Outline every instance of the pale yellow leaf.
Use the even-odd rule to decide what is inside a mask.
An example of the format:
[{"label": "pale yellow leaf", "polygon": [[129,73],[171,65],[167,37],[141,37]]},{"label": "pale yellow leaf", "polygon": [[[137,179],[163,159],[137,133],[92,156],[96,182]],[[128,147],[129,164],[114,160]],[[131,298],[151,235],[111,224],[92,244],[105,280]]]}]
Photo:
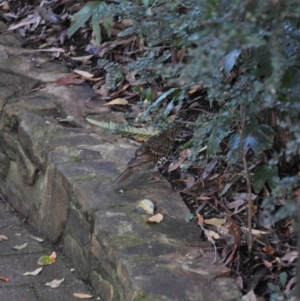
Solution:
[{"label": "pale yellow leaf", "polygon": [[94,76],[94,75],[88,72],[82,70],[78,70],[76,69],[72,71],[75,72],[73,73],[80,75],[84,77],[90,78]]},{"label": "pale yellow leaf", "polygon": [[80,299],[89,299],[93,297],[93,295],[81,293],[73,293],[73,296]]},{"label": "pale yellow leaf", "polygon": [[153,215],[154,211],[154,206],[153,202],[147,199],[145,199],[140,201],[139,201],[137,205],[136,206],[137,210],[142,212],[145,213],[152,215]]},{"label": "pale yellow leaf", "polygon": [[37,241],[40,242],[44,242],[44,239],[31,235],[31,237],[32,239]]},{"label": "pale yellow leaf", "polygon": [[17,245],[13,247],[12,248],[16,250],[20,250],[24,249],[27,245],[27,243],[22,244],[24,245],[18,245],[20,246]]},{"label": "pale yellow leaf", "polygon": [[39,268],[31,272],[26,272],[22,275],[27,276],[33,276],[37,275],[42,271],[42,267]]},{"label": "pale yellow leaf", "polygon": [[[251,230],[252,234],[257,236],[258,235],[270,234],[270,232],[264,231],[253,229]],[[241,227],[241,230],[244,232],[249,232],[248,227]]]},{"label": "pale yellow leaf", "polygon": [[49,282],[46,283],[45,286],[48,286],[52,288],[56,288],[60,286],[60,284],[66,279],[64,278],[60,279],[54,279],[53,281]]},{"label": "pale yellow leaf", "polygon": [[163,219],[163,215],[159,213],[147,219],[147,222],[156,223],[160,223]]},{"label": "pale yellow leaf", "polygon": [[124,98],[117,98],[107,103],[106,105],[127,105],[128,103],[128,101]]},{"label": "pale yellow leaf", "polygon": [[220,226],[224,224],[226,221],[226,219],[210,218],[212,219],[204,219],[204,223],[210,225],[216,226]]}]

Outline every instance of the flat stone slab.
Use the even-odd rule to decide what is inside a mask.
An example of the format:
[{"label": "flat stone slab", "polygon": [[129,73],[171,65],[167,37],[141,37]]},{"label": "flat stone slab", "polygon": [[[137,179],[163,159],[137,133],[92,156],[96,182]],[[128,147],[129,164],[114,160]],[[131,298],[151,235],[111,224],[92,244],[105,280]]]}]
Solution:
[{"label": "flat stone slab", "polygon": [[[68,71],[49,62],[48,57],[36,55],[42,68],[38,69],[31,65],[29,57],[30,51],[18,48],[15,52],[0,59],[0,83],[4,88],[0,90],[2,112],[0,122],[0,191],[11,205],[42,235],[61,248],[83,280],[91,284],[101,299],[106,301],[163,300],[196,300],[223,301],[238,300],[240,293],[234,281],[229,278],[221,278],[223,263],[212,264],[215,256],[211,243],[200,240],[200,230],[193,223],[186,223],[185,218],[189,212],[178,193],[174,192],[166,181],[151,184],[147,180],[150,175],[146,172],[135,174],[128,181],[117,187],[112,184],[115,177],[122,171],[137,147],[125,139],[114,136],[86,124],[83,117],[86,99],[94,93],[88,85],[70,87],[54,85],[55,79],[67,75]],[[13,285],[30,285],[36,281],[21,275],[24,271],[31,270],[39,255],[44,252],[39,244],[30,242],[31,253],[11,251],[8,243],[21,244],[27,236],[16,220],[11,220],[12,227],[6,229],[11,239],[0,252],[0,259],[6,257],[0,270],[11,275],[15,282],[0,286],[7,289]],[[64,289],[72,291],[76,280],[63,266],[58,258],[58,266],[45,267],[37,282],[40,300],[51,300],[51,293],[46,289],[42,290],[42,283],[52,277],[66,277]],[[150,199],[165,219],[158,225],[145,222],[149,216],[138,211],[135,206],[142,199]],[[28,88],[38,80],[47,84],[44,90],[32,92]],[[0,52],[12,53],[11,48],[5,45],[6,38],[0,37]],[[68,115],[74,116],[74,123],[65,125],[58,121]],[[97,115],[98,119],[109,120],[109,114]],[[14,231],[20,231],[21,237],[13,237]],[[11,222],[3,218],[3,228]],[[12,272],[9,266],[18,266]],[[59,294],[52,300],[61,300]],[[8,87],[6,79],[8,74],[10,79]],[[28,287],[29,300],[32,292]]]},{"label": "flat stone slab", "polygon": [[[9,278],[9,282],[4,282],[0,281],[0,300],[15,300],[46,301],[57,300],[61,301],[70,300],[79,300],[73,296],[73,293],[83,293],[93,295],[89,288],[80,280],[76,278],[62,258],[59,258],[60,254],[58,254],[58,260],[53,264],[48,266],[44,266],[42,271],[37,276],[24,276],[24,272],[32,272],[41,266],[36,265],[38,260],[42,255],[50,255],[54,250],[49,248],[49,244],[40,243],[32,239],[32,235],[26,228],[20,219],[6,206],[0,200],[0,217],[6,217],[0,220],[0,235],[5,235],[9,239],[0,241],[0,276]],[[49,288],[44,284],[55,279],[61,279],[65,278],[64,282],[57,288]],[[27,243],[27,246],[21,250],[14,250],[13,247]],[[95,297],[89,300],[95,300]]]}]

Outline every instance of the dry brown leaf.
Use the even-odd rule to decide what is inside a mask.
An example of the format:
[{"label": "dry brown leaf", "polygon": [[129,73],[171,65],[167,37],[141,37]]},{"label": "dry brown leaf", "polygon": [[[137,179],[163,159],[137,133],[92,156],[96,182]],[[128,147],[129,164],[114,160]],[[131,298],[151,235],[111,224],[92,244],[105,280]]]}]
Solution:
[{"label": "dry brown leaf", "polygon": [[290,265],[294,260],[298,258],[298,251],[291,251],[287,253],[280,259],[283,261],[288,261],[288,265]]},{"label": "dry brown leaf", "polygon": [[239,274],[238,276],[234,278],[234,279],[240,290],[243,290],[244,286],[243,288],[243,279]]},{"label": "dry brown leaf", "polygon": [[182,62],[186,51],[184,47],[180,49],[177,53],[177,62],[180,63]]},{"label": "dry brown leaf", "polygon": [[31,18],[27,18],[22,20],[17,24],[13,25],[8,28],[8,31],[14,30],[24,26],[26,25],[30,25],[36,23],[36,26],[34,27],[38,26],[38,25],[42,19],[37,13],[35,16]]},{"label": "dry brown leaf", "polygon": [[239,207],[245,203],[245,200],[235,200],[237,201],[228,202],[226,205],[227,208],[230,209],[235,209]]},{"label": "dry brown leaf", "polygon": [[187,180],[186,185],[186,189],[187,189],[191,188],[194,184],[195,183],[195,179],[193,175],[189,173],[185,173],[186,179]]},{"label": "dry brown leaf", "polygon": [[271,248],[271,247],[266,245],[262,250],[264,252],[270,255],[273,255],[275,252],[275,250]]},{"label": "dry brown leaf", "polygon": [[160,223],[163,219],[163,215],[161,213],[157,213],[157,214],[147,219],[147,222],[154,223]]},{"label": "dry brown leaf", "polygon": [[187,149],[180,152],[180,158],[173,164],[169,166],[168,171],[169,173],[177,169],[184,161],[190,152],[191,151]]},{"label": "dry brown leaf", "polygon": [[132,25],[134,21],[132,20],[134,19],[123,19],[121,22],[121,24],[127,27],[128,26]]},{"label": "dry brown leaf", "polygon": [[7,277],[0,276],[0,281],[7,282],[9,282],[11,280]]},{"label": "dry brown leaf", "polygon": [[106,105],[127,105],[128,103],[128,101],[124,98],[117,98],[107,103]]},{"label": "dry brown leaf", "polygon": [[54,260],[55,261],[57,257],[56,252],[54,252],[48,257]]},{"label": "dry brown leaf", "polygon": [[197,215],[197,222],[201,225],[203,225],[204,219],[202,215],[198,214]]},{"label": "dry brown leaf", "polygon": [[84,82],[84,80],[78,77],[76,74],[73,73],[61,78],[60,78],[55,81],[55,84],[63,86],[67,85],[80,84]]},{"label": "dry brown leaf", "polygon": [[89,299],[93,297],[93,295],[81,293],[73,293],[73,296],[80,299]]},{"label": "dry brown leaf", "polygon": [[4,235],[0,235],[0,241],[4,240],[8,240],[8,237]]},{"label": "dry brown leaf", "polygon": [[194,93],[199,89],[200,89],[200,85],[196,85],[192,86],[188,92],[189,95],[190,93],[190,95]]},{"label": "dry brown leaf", "polygon": [[0,6],[1,8],[2,6],[2,10],[7,11],[11,10],[10,9],[10,6],[8,2],[6,1],[5,1],[1,3]]},{"label": "dry brown leaf", "polygon": [[296,275],[295,277],[291,278],[287,284],[285,290],[286,294],[287,293],[291,290],[292,286],[296,283],[297,279]]},{"label": "dry brown leaf", "polygon": [[270,271],[273,267],[272,263],[264,259],[262,259],[265,266],[267,268],[268,268]]}]

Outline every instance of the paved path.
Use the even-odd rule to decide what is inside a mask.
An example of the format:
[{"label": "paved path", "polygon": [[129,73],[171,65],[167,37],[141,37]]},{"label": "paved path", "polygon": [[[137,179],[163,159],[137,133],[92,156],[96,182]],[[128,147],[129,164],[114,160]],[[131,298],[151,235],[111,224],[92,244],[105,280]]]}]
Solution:
[{"label": "paved path", "polygon": [[[80,280],[76,278],[71,268],[64,261],[61,254],[58,253],[56,262],[52,265],[44,266],[41,272],[35,276],[24,276],[24,272],[32,272],[41,266],[36,265],[38,260],[42,255],[49,255],[54,251],[50,244],[44,242],[40,243],[31,238],[32,233],[30,233],[22,221],[4,202],[0,200],[0,236],[5,235],[9,240],[0,240],[0,277],[6,277],[10,282],[0,281],[0,301],[62,301],[81,300],[73,296],[73,293],[81,293],[93,295],[89,288]],[[50,282],[55,279],[61,279],[65,277],[65,279],[58,288],[52,288],[45,286],[45,283]],[[28,243],[24,249],[18,250],[13,249],[14,246],[19,246]],[[98,300],[94,297],[87,300]]]}]

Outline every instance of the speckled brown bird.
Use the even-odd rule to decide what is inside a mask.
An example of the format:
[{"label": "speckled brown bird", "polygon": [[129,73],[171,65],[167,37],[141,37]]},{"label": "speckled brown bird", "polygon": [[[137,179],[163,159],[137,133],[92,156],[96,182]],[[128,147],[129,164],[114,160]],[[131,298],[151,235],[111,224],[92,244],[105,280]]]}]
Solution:
[{"label": "speckled brown bird", "polygon": [[169,154],[173,146],[175,139],[176,133],[176,129],[172,128],[162,132],[148,139],[141,147],[136,150],[135,154],[131,160],[127,164],[125,171],[114,180],[114,184],[119,184],[135,173],[142,170],[150,170],[155,167],[158,161]]}]

